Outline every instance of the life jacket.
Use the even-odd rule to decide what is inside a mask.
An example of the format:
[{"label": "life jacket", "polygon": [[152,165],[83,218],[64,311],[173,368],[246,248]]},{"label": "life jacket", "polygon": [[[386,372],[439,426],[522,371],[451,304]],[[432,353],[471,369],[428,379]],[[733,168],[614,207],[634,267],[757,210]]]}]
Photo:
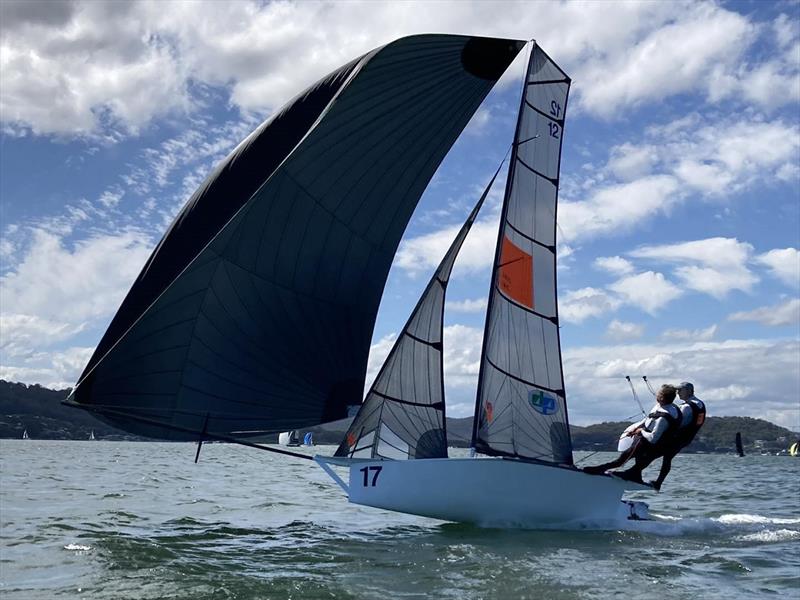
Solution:
[{"label": "life jacket", "polygon": [[675,416],[666,408],[662,408],[661,410],[657,410],[647,415],[647,418],[652,419],[651,426],[655,423],[658,418],[664,418],[668,424],[668,428],[661,436],[655,445],[660,446],[664,445],[676,435],[680,426],[681,421],[679,409],[676,411],[679,416]]},{"label": "life jacket", "polygon": [[686,403],[689,407],[692,413],[692,420],[683,430],[684,445],[688,445],[694,438],[704,424],[706,417],[706,411],[705,406],[698,403],[697,400],[690,398]]}]

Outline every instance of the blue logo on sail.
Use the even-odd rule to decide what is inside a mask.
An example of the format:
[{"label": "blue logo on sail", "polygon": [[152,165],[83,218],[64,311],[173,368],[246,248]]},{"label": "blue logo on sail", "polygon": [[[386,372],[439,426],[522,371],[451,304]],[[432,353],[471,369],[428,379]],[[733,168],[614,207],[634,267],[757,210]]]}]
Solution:
[{"label": "blue logo on sail", "polygon": [[528,394],[528,400],[532,408],[543,415],[550,415],[556,413],[558,410],[558,405],[556,397],[539,390],[531,390]]}]

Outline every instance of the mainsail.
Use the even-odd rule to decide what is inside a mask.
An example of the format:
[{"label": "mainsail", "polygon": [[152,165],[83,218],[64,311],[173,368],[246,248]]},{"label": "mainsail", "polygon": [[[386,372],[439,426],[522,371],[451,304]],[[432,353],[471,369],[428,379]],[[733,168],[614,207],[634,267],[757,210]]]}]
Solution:
[{"label": "mainsail", "polygon": [[335,454],[341,457],[401,459],[447,458],[447,450],[443,366],[443,339],[445,295],[453,265],[460,249],[498,173],[499,167],[432,276],[410,317],[383,364],[360,409]]},{"label": "mainsail", "polygon": [[569,78],[534,42],[529,62],[510,162],[492,277],[480,369],[472,446],[481,453],[538,460],[560,464],[573,464],[563,379],[556,295],[556,211],[563,126],[570,82]]},{"label": "mainsail", "polygon": [[345,417],[349,407],[360,403],[375,316],[391,262],[409,218],[433,173],[485,96],[523,46],[519,41],[444,35],[420,35],[400,39],[355,60],[316,83],[251,134],[217,168],[188,201],[140,273],[66,403],[88,409],[129,432],[160,438],[193,439],[217,436],[264,438],[266,433],[291,430]]}]

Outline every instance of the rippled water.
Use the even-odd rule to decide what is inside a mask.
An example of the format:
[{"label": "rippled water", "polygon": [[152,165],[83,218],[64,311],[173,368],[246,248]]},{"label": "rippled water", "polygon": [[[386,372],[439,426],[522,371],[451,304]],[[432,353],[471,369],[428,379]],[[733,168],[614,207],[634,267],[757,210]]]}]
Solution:
[{"label": "rippled water", "polygon": [[[194,598],[500,598],[726,598],[800,597],[800,460],[786,457],[691,455],[679,457],[662,493],[641,492],[630,497],[649,502],[655,521],[620,523],[620,531],[552,531],[494,530],[451,524],[347,504],[342,493],[315,464],[224,444],[205,445],[198,465],[193,464],[193,444],[26,441],[1,441],[0,520],[2,525],[0,555],[0,595],[4,598]],[[317,447],[316,451],[329,454],[333,448]]]}]

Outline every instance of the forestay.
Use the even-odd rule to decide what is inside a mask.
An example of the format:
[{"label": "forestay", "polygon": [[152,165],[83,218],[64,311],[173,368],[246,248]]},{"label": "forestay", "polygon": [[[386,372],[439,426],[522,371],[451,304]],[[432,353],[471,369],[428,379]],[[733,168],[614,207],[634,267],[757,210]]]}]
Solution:
[{"label": "forestay", "polygon": [[447,446],[443,376],[443,324],[446,290],[455,259],[498,173],[499,167],[438,266],[411,315],[382,366],[356,417],[347,432],[335,455],[342,457],[400,459],[447,458]]},{"label": "forestay", "polygon": [[473,441],[476,450],[485,454],[518,457],[562,464],[573,464],[562,371],[556,291],[556,210],[562,137],[570,80],[535,43],[530,56],[507,181],[491,284],[479,378]]},{"label": "forestay", "polygon": [[345,417],[349,406],[359,405],[363,391],[370,341],[380,298],[397,245],[423,190],[453,142],[523,45],[519,41],[444,35],[421,35],[400,39],[351,62],[308,89],[242,142],[203,183],[171,225],[128,294],[67,402],[90,410],[133,433],[170,439],[195,439],[215,436],[264,438],[267,433],[291,430]]}]

